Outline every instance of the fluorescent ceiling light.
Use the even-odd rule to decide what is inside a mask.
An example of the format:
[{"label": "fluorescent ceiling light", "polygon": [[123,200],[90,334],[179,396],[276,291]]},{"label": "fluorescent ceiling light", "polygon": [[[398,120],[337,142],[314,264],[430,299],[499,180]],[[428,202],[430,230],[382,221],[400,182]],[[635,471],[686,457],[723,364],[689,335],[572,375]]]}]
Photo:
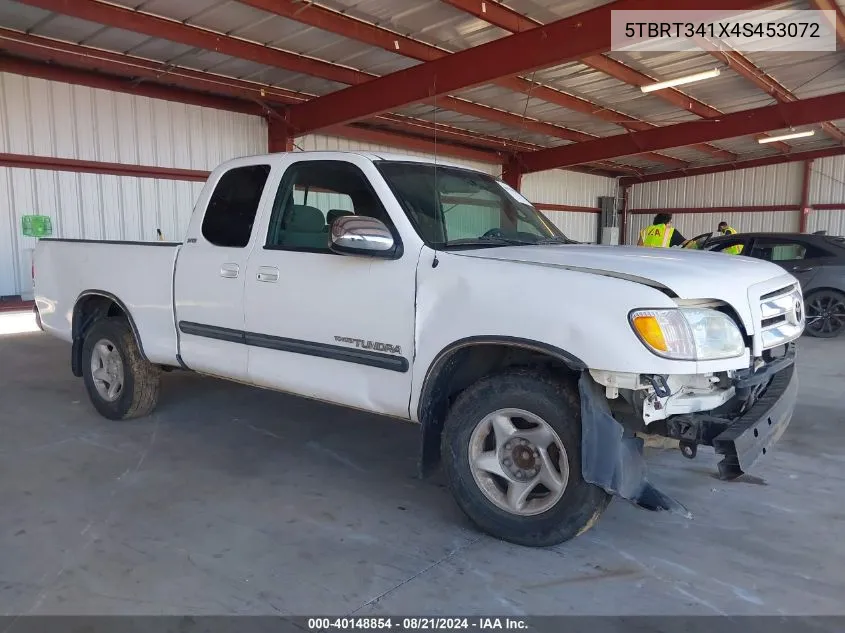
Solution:
[{"label": "fluorescent ceiling light", "polygon": [[765,137],[758,139],[758,143],[762,144],[785,140],[813,136],[815,132],[813,129],[801,132],[794,132],[776,136]]},{"label": "fluorescent ceiling light", "polygon": [[699,81],[716,77],[720,75],[720,69],[715,68],[711,70],[657,83],[641,86],[641,91],[646,93]]}]

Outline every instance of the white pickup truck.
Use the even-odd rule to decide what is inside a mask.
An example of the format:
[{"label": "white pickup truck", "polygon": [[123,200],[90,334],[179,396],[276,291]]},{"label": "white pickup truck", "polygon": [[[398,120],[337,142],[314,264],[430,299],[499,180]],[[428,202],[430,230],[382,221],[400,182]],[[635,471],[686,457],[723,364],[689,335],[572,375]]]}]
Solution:
[{"label": "white pickup truck", "polygon": [[274,154],[230,161],[213,171],[198,200],[183,243],[135,243],[45,238],[37,245],[34,268],[37,317],[43,330],[72,344],[71,368],[83,380],[94,407],[110,420],[147,415],[156,405],[162,368],[190,370],[419,423],[421,430],[420,468],[425,474],[442,461],[456,502],[477,526],[498,538],[538,547],[568,540],[593,525],[614,494],[650,509],[686,510],[648,481],[642,454],[642,433],[679,439],[685,456],[694,457],[697,445],[713,446],[723,458],[718,467],[723,478],[737,478],[771,447],[789,423],[796,400],[795,343],[805,325],[798,281],[775,265],[753,259],[679,250],[579,245],[567,239],[519,193],[486,174],[437,162],[386,154],[323,152]]}]

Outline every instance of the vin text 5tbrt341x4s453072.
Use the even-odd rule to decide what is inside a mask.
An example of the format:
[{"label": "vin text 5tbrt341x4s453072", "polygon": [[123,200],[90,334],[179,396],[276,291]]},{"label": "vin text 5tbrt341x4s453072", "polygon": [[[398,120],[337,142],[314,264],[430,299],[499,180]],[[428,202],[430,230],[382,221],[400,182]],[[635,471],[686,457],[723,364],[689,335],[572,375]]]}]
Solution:
[{"label": "vin text 5tbrt341x4s453072", "polygon": [[647,481],[639,432],[677,438],[688,453],[708,444],[724,457],[718,467],[723,478],[734,478],[751,467],[774,443],[790,422],[797,391],[794,342],[804,329],[802,297],[795,278],[771,263],[702,252],[579,245],[571,242],[514,189],[480,172],[403,156],[328,152],[280,154],[233,160],[214,170],[201,193],[182,244],[101,242],[60,239],[39,241],[35,256],[36,307],[42,328],[72,344],[71,367],[83,380],[95,409],[110,419],[147,415],[156,406],[161,369],[182,368],[420,423],[422,472],[442,462],[457,504],[478,526],[497,537],[528,545],[548,545],[570,539],[592,526],[614,494],[649,509],[686,510]]}]

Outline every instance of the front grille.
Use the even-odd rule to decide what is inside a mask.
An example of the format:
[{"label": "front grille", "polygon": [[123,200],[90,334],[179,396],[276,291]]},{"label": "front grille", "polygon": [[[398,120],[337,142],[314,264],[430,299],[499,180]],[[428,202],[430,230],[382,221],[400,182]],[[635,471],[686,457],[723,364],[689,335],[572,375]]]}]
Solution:
[{"label": "front grille", "polygon": [[760,339],[764,350],[773,348],[782,345],[798,338],[802,333],[804,326],[804,308],[802,296],[799,287],[794,284],[762,295],[760,299]]}]

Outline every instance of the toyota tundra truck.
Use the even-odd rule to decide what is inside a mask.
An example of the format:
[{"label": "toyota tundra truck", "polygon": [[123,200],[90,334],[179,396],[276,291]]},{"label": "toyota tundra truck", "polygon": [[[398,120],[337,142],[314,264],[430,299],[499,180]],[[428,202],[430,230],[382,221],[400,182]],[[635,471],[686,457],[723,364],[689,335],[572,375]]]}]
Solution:
[{"label": "toyota tundra truck", "polygon": [[568,239],[517,191],[487,174],[437,161],[384,153],[302,152],[236,159],[215,169],[202,189],[182,243],[41,239],[34,259],[35,309],[43,330],[71,344],[71,372],[81,377],[94,408],[109,420],[147,416],[156,406],[162,372],[180,368],[417,423],[420,430],[419,466],[425,475],[441,464],[457,504],[479,528],[498,538],[530,546],[546,546],[569,540],[593,526],[614,495],[651,510],[687,511],[681,503],[660,491],[646,474],[642,436],[656,435],[675,439],[689,458],[700,445],[714,447],[722,479],[737,478],[768,452],[789,424],[796,401],[795,344],[805,326],[802,297],[797,280],[772,263],[708,252],[578,244]]}]

